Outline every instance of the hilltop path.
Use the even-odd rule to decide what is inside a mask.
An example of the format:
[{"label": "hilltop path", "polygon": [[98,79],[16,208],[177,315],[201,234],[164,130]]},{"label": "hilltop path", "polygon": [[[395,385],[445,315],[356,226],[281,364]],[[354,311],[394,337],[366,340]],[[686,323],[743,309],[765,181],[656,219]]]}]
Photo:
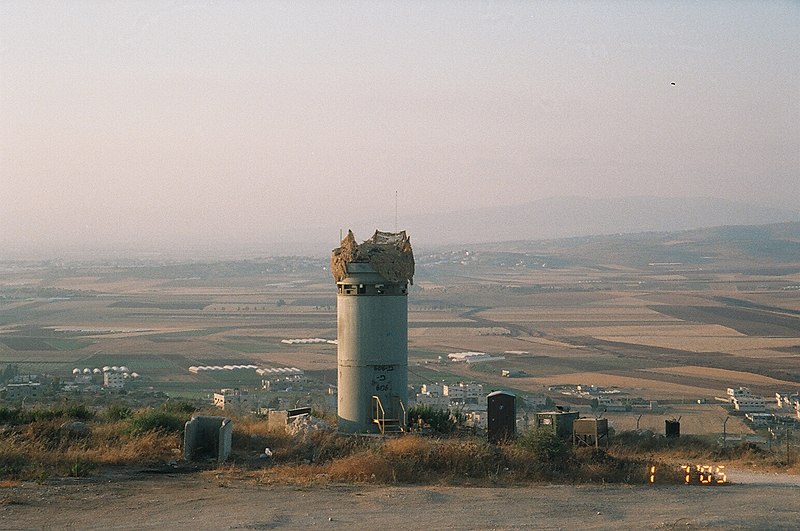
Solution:
[{"label": "hilltop path", "polygon": [[[80,528],[85,529],[294,529],[317,527],[328,529],[382,528],[473,529],[604,529],[638,528],[661,529],[784,529],[795,528],[800,520],[800,478],[756,473],[742,472],[745,482],[723,487],[680,486],[572,485],[552,485],[488,488],[482,487],[337,485],[307,488],[257,485],[250,481],[236,481],[193,474],[135,475],[128,478],[113,477],[49,480],[42,484],[30,482],[0,489],[0,529]],[[733,480],[738,472],[730,472]]]}]

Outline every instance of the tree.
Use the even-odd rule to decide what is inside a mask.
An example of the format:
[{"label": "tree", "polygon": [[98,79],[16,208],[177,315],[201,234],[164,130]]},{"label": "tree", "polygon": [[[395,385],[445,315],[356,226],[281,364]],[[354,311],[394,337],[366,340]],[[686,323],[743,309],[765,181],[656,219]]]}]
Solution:
[{"label": "tree", "polygon": [[410,409],[408,413],[408,419],[411,426],[417,425],[420,421],[424,424],[428,425],[434,433],[443,434],[449,434],[455,432],[464,421],[463,414],[443,409],[435,409],[428,405],[417,405]]},{"label": "tree", "polygon": [[538,428],[529,431],[524,434],[517,440],[517,444],[522,447],[531,451],[540,461],[544,461],[559,465],[565,464],[571,454],[571,447],[551,429]]}]

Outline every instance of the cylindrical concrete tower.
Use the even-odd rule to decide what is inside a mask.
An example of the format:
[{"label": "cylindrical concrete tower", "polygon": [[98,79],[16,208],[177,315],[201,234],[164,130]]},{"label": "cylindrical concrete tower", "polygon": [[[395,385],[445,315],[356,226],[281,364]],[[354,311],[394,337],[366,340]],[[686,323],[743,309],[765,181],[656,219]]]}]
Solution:
[{"label": "cylindrical concrete tower", "polygon": [[408,283],[413,279],[414,263],[409,240],[403,232],[397,234],[376,232],[374,237],[358,246],[351,232],[342,242],[342,246],[332,253],[332,270],[337,287],[338,368],[338,427],[341,432],[374,432],[395,431],[405,428],[407,401],[408,332],[407,303]]}]

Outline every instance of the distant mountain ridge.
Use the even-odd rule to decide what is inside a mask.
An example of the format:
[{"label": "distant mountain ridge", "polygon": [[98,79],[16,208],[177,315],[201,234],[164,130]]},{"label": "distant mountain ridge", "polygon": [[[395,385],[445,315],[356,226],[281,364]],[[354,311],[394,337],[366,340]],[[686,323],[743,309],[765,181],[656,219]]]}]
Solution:
[{"label": "distant mountain ridge", "polygon": [[[791,210],[711,198],[670,198],[641,196],[608,199],[579,197],[548,198],[520,204],[446,212],[401,215],[398,229],[407,230],[415,251],[465,245],[552,240],[593,236],[678,231],[728,226],[758,226],[770,224],[800,222],[800,212]],[[168,247],[163,243],[138,241],[101,240],[83,247],[69,243],[44,246],[23,242],[3,248],[6,257],[25,258],[54,258],[142,257],[206,259],[299,255],[329,258],[330,250],[339,244],[339,230],[352,229],[360,242],[372,235],[375,229],[394,230],[385,220],[366,219],[354,208],[323,226],[304,225],[301,217],[291,228],[263,227],[232,236],[226,235],[202,238],[184,238]],[[729,228],[719,232],[742,230]]]},{"label": "distant mountain ridge", "polygon": [[800,266],[800,221],[776,224],[725,226],[681,231],[632,233],[628,234],[602,235],[543,240],[513,241],[473,245],[471,249],[487,252],[508,252],[555,256],[570,264],[581,264],[591,266],[601,264],[625,264],[636,267],[658,264],[674,264],[703,266],[708,263],[737,263],[740,268],[756,267],[764,274],[786,274],[796,272]]},{"label": "distant mountain ridge", "polygon": [[680,231],[708,227],[758,225],[800,221],[800,212],[714,198],[670,198],[642,196],[606,199],[578,197],[551,198],[505,207],[495,207],[409,217],[406,228],[414,241],[432,245],[551,239],[580,236],[627,233]]}]

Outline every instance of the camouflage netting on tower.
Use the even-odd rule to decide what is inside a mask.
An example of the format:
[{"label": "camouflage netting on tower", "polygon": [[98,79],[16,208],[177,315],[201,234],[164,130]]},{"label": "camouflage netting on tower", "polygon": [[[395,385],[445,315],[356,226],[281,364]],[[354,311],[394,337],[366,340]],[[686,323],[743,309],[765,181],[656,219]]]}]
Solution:
[{"label": "camouflage netting on tower", "polygon": [[333,250],[331,258],[331,270],[335,281],[339,282],[347,277],[346,264],[355,262],[371,264],[375,271],[389,282],[398,283],[409,282],[413,284],[414,266],[414,258],[409,238],[404,231],[397,233],[382,232],[377,230],[372,237],[361,244],[357,244],[352,231],[348,231],[347,236],[343,239],[339,248]]}]

